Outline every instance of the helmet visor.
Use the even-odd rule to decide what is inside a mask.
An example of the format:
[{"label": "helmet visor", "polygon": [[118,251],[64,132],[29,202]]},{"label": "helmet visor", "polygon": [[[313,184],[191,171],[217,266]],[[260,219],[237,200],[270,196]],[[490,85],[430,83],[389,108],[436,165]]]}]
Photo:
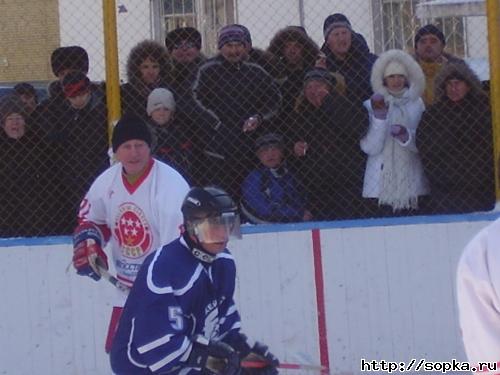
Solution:
[{"label": "helmet visor", "polygon": [[193,221],[192,225],[194,233],[200,242],[205,243],[214,243],[227,242],[230,238],[241,239],[240,224],[240,219],[238,214],[233,212],[227,212],[220,215],[197,220]]}]

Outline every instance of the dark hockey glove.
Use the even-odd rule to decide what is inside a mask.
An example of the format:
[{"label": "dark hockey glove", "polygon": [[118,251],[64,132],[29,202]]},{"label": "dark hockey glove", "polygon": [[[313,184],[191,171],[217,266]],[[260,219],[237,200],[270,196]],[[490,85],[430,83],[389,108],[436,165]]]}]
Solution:
[{"label": "dark hockey glove", "polygon": [[201,369],[203,375],[240,375],[240,362],[238,354],[232,347],[225,343],[218,341],[211,341],[200,335],[194,337],[192,351],[187,361],[187,365],[194,368]]},{"label": "dark hockey glove", "polygon": [[[271,353],[269,351],[267,346],[257,341],[252,348],[250,352],[242,361],[243,362],[242,366],[243,370],[242,374],[247,375],[275,375],[279,373],[278,368],[279,364],[279,360]],[[248,362],[253,364],[257,363],[261,363],[263,367],[255,368],[250,367],[246,368],[244,362]]]},{"label": "dark hockey glove", "polygon": [[108,270],[108,264],[107,257],[101,246],[101,236],[99,230],[91,223],[85,223],[78,226],[75,231],[73,237],[74,254],[73,255],[73,264],[79,275],[92,277],[96,281],[100,279],[100,275],[96,265],[98,264]]}]

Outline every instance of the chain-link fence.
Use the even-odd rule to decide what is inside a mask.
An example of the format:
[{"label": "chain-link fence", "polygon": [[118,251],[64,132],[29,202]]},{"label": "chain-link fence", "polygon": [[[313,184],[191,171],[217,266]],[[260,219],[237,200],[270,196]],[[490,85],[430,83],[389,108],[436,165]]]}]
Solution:
[{"label": "chain-link fence", "polygon": [[[294,222],[424,214],[459,213],[492,209],[495,202],[486,21],[483,1],[443,2],[408,0],[283,0],[270,2],[243,0],[123,0],[116,3],[122,114],[132,114],[147,123],[153,133],[152,152],[155,157],[175,167],[193,185],[219,184],[240,202],[245,219],[251,222]],[[109,165],[106,110],[104,39],[101,1],[44,0],[30,1],[7,0],[0,3],[0,79],[2,135],[0,236],[68,234],[75,227],[79,203],[95,177]],[[48,98],[29,104],[45,85]]]}]

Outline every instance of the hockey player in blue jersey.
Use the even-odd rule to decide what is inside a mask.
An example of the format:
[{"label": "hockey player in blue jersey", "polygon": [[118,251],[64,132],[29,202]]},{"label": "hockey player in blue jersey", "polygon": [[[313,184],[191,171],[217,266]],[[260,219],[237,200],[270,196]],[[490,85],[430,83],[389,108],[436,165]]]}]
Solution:
[{"label": "hockey player in blue jersey", "polygon": [[[233,300],[236,270],[234,260],[226,246],[230,237],[241,238],[239,217],[235,203],[225,191],[215,187],[195,188],[190,189],[182,205],[185,230],[181,237],[151,254],[144,262],[125,305],[110,355],[112,370],[118,375],[175,374],[239,375],[244,374],[277,375],[279,362],[267,349],[265,345],[258,343],[252,346],[248,343],[245,335],[240,332],[240,317]],[[263,363],[261,368],[246,369],[241,366],[242,359]]]}]

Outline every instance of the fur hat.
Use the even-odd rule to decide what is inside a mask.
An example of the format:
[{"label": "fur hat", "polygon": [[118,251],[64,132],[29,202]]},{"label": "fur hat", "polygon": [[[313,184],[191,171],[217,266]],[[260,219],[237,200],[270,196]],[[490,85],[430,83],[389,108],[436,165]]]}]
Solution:
[{"label": "fur hat", "polygon": [[26,118],[27,114],[26,109],[24,104],[18,96],[14,95],[6,95],[0,99],[0,124],[3,126],[6,117],[14,113],[16,113]]},{"label": "fur hat", "polygon": [[416,49],[416,47],[418,42],[424,35],[431,34],[435,35],[442,43],[444,45],[446,45],[446,42],[445,37],[442,31],[435,26],[431,24],[429,24],[420,28],[417,32],[415,36],[414,43]]},{"label": "fur hat", "polygon": [[284,146],[284,142],[283,138],[280,134],[274,133],[268,133],[263,135],[258,138],[257,139],[255,143],[255,150],[257,151],[262,147],[272,145],[283,148]]},{"label": "fur hat", "polygon": [[340,13],[337,13],[330,15],[325,19],[323,27],[323,32],[325,40],[327,40],[330,33],[330,32],[336,28],[340,27],[344,27],[352,31],[351,23],[345,15]]},{"label": "fur hat", "polygon": [[401,62],[395,60],[391,60],[386,66],[384,70],[383,78],[384,78],[391,75],[402,75],[406,77],[408,76],[408,73],[405,67]]},{"label": "fur hat", "polygon": [[70,46],[66,47],[60,47],[56,49],[52,52],[51,59],[51,67],[53,72],[55,76],[58,76],[61,71],[68,69],[80,71],[86,74],[88,73],[89,65],[89,58],[86,50],[79,46]]},{"label": "fur hat", "polygon": [[227,43],[234,42],[238,42],[244,44],[248,42],[245,36],[244,32],[239,25],[228,25],[221,28],[219,32],[218,41],[218,48],[220,49]]},{"label": "fur hat", "polygon": [[165,88],[156,88],[149,94],[147,104],[147,112],[150,117],[153,111],[159,108],[166,108],[174,111],[176,106],[174,96],[171,91]]},{"label": "fur hat", "polygon": [[[380,93],[387,99],[390,95],[384,83],[384,78],[388,75],[385,71],[390,70],[394,72],[400,72],[401,68],[397,66],[402,65],[406,73],[405,75],[408,85],[409,97],[415,99],[421,96],[425,87],[425,77],[421,67],[412,56],[402,50],[393,49],[384,52],[376,59],[372,69],[370,79],[372,90],[375,93]],[[395,68],[390,68],[391,64]],[[394,74],[401,74],[399,73],[391,73]]]},{"label": "fur hat", "polygon": [[63,90],[65,97],[69,98],[77,96],[82,94],[89,90],[90,86],[90,80],[83,72],[75,71],[76,72],[71,72],[66,75],[63,79],[62,84]]},{"label": "fur hat", "polygon": [[150,148],[152,141],[152,136],[149,129],[147,125],[141,118],[134,114],[125,114],[117,123],[113,130],[112,137],[112,149],[115,154],[117,149],[124,143],[130,140],[136,139],[145,141]]},{"label": "fur hat", "polygon": [[165,44],[169,52],[173,50],[175,46],[183,42],[184,41],[189,42],[195,45],[197,49],[201,49],[202,43],[202,37],[199,31],[192,27],[180,27],[182,28],[177,28],[169,32],[166,36],[165,40]]}]

